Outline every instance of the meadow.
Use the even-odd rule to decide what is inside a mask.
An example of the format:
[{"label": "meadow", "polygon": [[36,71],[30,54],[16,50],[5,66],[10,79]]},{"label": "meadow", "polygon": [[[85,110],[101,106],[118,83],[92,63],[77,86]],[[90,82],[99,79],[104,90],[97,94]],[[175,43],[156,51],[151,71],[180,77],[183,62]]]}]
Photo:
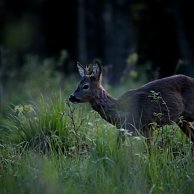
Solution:
[{"label": "meadow", "polygon": [[[167,193],[171,194],[194,193],[194,158],[191,143],[179,129],[176,125],[168,126],[155,130],[154,140],[149,152],[144,138],[140,136],[131,136],[125,131],[126,139],[119,147],[116,142],[118,131],[115,127],[109,124],[104,120],[86,104],[72,104],[67,101],[68,97],[75,88],[79,78],[75,76],[64,77],[62,85],[60,75],[50,70],[50,62],[46,61],[40,66],[36,65],[39,62],[30,60],[29,64],[21,71],[22,79],[18,81],[11,80],[7,85],[2,97],[1,113],[0,118],[0,194],[22,193],[35,194],[43,193],[54,194],[77,194],[81,193],[112,194],[154,194]],[[143,84],[132,79],[120,87],[114,88],[109,87],[109,91],[115,95],[132,87]]]}]

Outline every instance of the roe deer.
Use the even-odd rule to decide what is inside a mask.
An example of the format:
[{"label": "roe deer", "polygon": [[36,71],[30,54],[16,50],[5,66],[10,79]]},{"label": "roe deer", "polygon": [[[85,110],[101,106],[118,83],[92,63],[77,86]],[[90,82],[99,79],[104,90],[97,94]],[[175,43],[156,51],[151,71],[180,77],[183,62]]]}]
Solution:
[{"label": "roe deer", "polygon": [[[92,108],[99,113],[101,117],[118,128],[122,128],[126,129],[130,132],[135,132],[139,131],[141,133],[150,141],[153,129],[151,123],[155,122],[160,127],[166,124],[171,124],[175,121],[184,133],[194,142],[194,129],[190,122],[194,121],[194,78],[183,75],[176,75],[160,79],[150,82],[139,88],[130,90],[123,94],[118,99],[114,99],[103,87],[101,83],[102,79],[102,69],[100,64],[97,60],[92,68],[85,68],[77,61],[77,65],[79,72],[82,78],[77,88],[69,98],[70,102],[76,103],[89,102]],[[180,123],[180,118],[182,119]]]}]

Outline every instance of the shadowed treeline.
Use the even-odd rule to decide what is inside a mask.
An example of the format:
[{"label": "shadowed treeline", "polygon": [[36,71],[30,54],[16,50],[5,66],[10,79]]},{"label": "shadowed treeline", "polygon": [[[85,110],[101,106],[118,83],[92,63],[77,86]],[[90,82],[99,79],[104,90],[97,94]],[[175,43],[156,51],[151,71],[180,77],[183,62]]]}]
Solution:
[{"label": "shadowed treeline", "polygon": [[[127,59],[135,52],[138,56],[135,62],[139,67],[149,63],[151,70],[158,72],[159,77],[168,76],[177,73],[183,73],[189,75],[193,75],[193,71],[194,33],[194,29],[192,23],[192,19],[194,15],[192,9],[193,8],[192,1],[177,0],[151,0],[147,1],[143,0],[127,0],[101,1],[76,0],[65,2],[57,0],[56,1],[46,0],[1,0],[0,5],[0,22],[1,70],[5,63],[5,55],[7,59],[11,54],[13,61],[12,69],[17,69],[24,64],[24,59],[27,54],[36,54],[42,57],[59,57],[61,50],[66,50],[68,54],[69,59],[74,62],[78,60],[82,63],[90,63],[95,58],[100,58],[104,65],[113,65],[113,74],[111,82],[114,83],[120,79],[126,69],[129,69],[130,64]],[[64,63],[60,71],[71,73],[75,69]],[[5,76],[1,75],[1,79]]]}]

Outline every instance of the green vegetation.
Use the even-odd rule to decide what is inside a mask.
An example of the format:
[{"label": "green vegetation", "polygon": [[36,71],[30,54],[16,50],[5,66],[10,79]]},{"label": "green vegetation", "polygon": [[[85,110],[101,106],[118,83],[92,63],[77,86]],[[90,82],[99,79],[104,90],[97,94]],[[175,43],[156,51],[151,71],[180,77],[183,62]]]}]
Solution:
[{"label": "green vegetation", "polygon": [[27,193],[32,194],[37,193],[65,193],[69,194],[86,193],[119,193],[123,194],[144,193],[154,194],[163,193],[188,193],[194,193],[194,165],[193,156],[190,143],[176,125],[172,126],[166,126],[159,131],[155,130],[155,138],[149,154],[143,137],[127,137],[126,141],[119,147],[116,142],[118,132],[116,128],[103,121],[98,114],[93,111],[86,104],[76,105],[69,104],[66,100],[76,84],[75,78],[71,77],[65,78],[64,83],[64,89],[61,89],[59,75],[54,74],[50,67],[51,61],[46,61],[44,65],[37,68],[37,60],[32,63],[25,71],[25,78],[17,83],[8,83],[6,91],[3,100],[4,104],[0,118],[0,193]]}]

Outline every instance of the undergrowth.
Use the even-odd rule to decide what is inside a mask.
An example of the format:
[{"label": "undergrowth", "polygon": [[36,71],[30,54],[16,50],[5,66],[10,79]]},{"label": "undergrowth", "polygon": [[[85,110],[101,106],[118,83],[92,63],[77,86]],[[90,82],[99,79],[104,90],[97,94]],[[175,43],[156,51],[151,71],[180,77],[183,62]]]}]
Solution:
[{"label": "undergrowth", "polygon": [[[76,84],[68,84],[64,91],[50,85],[53,92],[48,92],[49,84],[46,92],[40,93],[37,84],[33,84],[32,77],[24,83],[26,84],[17,93],[18,96],[22,92],[21,98],[14,98],[14,92],[10,95],[4,112],[0,117],[0,194],[23,193],[27,193],[32,194],[37,193],[48,193],[52,194],[59,193],[75,194],[80,193],[95,193],[99,194],[106,193],[126,194],[145,193],[153,194],[168,193],[185,193],[190,194],[194,193],[194,166],[192,144],[179,129],[177,125],[167,126],[160,128],[156,127],[153,144],[148,152],[144,137],[127,137],[120,147],[116,144],[118,132],[117,129],[103,120],[99,115],[86,105],[72,105],[66,100],[70,92],[69,88],[73,88]],[[33,85],[32,90],[26,89],[29,82]],[[42,78],[49,77],[50,79],[50,74],[46,73]],[[44,88],[46,83],[42,83]],[[41,70],[41,74],[45,71]],[[3,102],[7,102],[5,98]]]},{"label": "undergrowth", "polygon": [[94,112],[84,105],[80,108],[65,101],[62,91],[49,97],[42,96],[37,101],[30,104],[18,105],[10,107],[10,114],[4,121],[1,126],[0,173],[0,180],[1,193],[43,193],[194,193],[194,173],[193,156],[190,143],[181,133],[176,126],[167,126],[160,130],[155,132],[155,142],[148,154],[143,137],[127,137],[126,141],[119,147],[116,143],[117,135],[118,134],[116,128],[106,123]]}]

